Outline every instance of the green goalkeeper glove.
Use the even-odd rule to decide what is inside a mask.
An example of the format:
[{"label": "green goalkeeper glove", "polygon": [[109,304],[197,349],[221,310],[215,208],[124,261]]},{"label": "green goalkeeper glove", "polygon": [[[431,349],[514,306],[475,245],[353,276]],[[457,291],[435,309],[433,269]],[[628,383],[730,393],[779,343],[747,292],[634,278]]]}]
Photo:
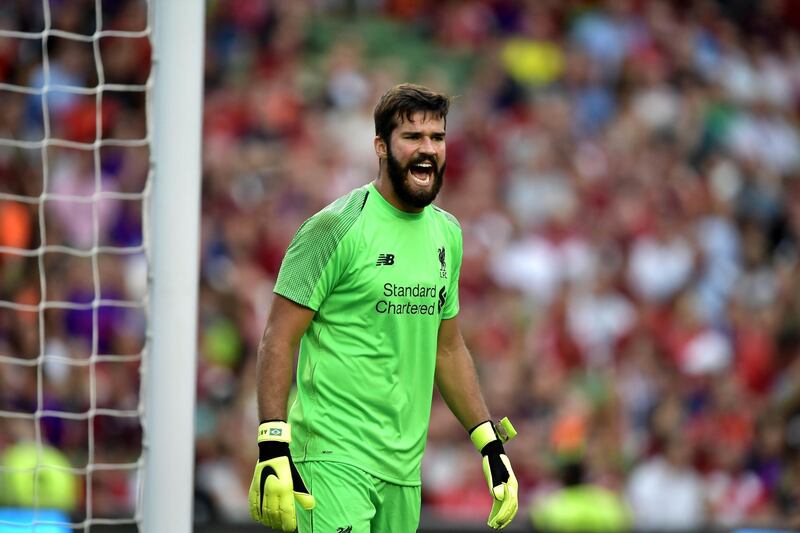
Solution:
[{"label": "green goalkeeper glove", "polygon": [[497,428],[491,421],[483,422],[470,431],[470,437],[473,443],[483,456],[483,469],[493,501],[492,509],[487,524],[494,529],[503,529],[509,524],[516,514],[518,507],[518,483],[504,450],[503,443],[514,437],[517,433],[507,418],[503,418]]},{"label": "green goalkeeper glove", "polygon": [[274,529],[289,532],[296,530],[295,500],[307,511],[315,506],[315,499],[309,492],[290,456],[289,445],[291,441],[291,426],[283,421],[268,421],[260,424],[258,434],[259,457],[249,492],[249,501],[250,513],[253,519]]}]

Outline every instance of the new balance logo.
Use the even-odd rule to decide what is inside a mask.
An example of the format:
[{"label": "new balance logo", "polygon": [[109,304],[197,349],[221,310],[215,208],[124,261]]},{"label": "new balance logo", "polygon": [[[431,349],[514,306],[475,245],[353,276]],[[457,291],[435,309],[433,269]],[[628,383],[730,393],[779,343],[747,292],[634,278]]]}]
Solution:
[{"label": "new balance logo", "polygon": [[346,527],[341,527],[337,528],[337,533],[351,533],[352,529],[352,526],[348,526]]},{"label": "new balance logo", "polygon": [[376,266],[389,266],[394,264],[394,258],[395,258],[394,254],[380,254],[376,262]]}]

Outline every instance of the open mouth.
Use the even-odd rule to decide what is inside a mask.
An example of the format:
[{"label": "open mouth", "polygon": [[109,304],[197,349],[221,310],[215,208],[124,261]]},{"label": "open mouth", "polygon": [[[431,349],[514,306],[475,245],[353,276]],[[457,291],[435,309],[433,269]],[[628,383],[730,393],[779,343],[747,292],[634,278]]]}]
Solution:
[{"label": "open mouth", "polygon": [[424,162],[415,163],[409,166],[409,173],[413,181],[420,186],[426,186],[432,183],[434,174],[434,165],[429,161],[422,161]]}]

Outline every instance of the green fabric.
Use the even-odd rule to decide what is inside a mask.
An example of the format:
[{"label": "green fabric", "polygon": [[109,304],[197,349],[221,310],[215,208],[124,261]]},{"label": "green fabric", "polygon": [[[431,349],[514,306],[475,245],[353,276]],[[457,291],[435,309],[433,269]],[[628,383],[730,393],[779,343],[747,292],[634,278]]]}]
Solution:
[{"label": "green fabric", "polygon": [[58,450],[45,444],[38,451],[35,443],[19,443],[6,449],[0,458],[0,464],[6,471],[0,470],[0,505],[15,507],[53,509],[72,511],[77,504],[80,489],[76,475],[66,469],[72,468],[69,460]]},{"label": "green fabric", "polygon": [[630,516],[624,502],[614,493],[603,488],[589,485],[581,485],[560,490],[539,504],[534,506],[531,511],[533,522],[537,530],[553,533],[562,533],[581,532],[585,533],[620,532],[628,530],[630,526]]},{"label": "green fabric", "polygon": [[297,384],[298,394],[288,416],[293,428],[292,456],[297,461],[328,460],[352,464],[380,478],[397,484],[416,485],[420,484],[420,464],[427,433],[433,385],[438,331],[441,320],[452,318],[458,313],[458,278],[462,253],[461,230],[452,216],[431,205],[416,215],[394,209],[370,183],[344,196],[306,221],[299,229],[285,256],[274,292],[318,312],[301,340]]},{"label": "green fabric", "polygon": [[318,504],[313,510],[307,511],[296,505],[298,533],[334,532],[339,531],[381,533],[415,533],[419,525],[421,498],[421,487],[397,485],[373,476],[355,467],[341,463],[312,461],[296,465]]}]

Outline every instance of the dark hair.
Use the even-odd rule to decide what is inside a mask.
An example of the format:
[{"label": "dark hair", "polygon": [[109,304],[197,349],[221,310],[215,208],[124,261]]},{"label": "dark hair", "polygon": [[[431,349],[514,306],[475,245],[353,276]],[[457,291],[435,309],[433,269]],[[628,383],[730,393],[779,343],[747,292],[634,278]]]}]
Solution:
[{"label": "dark hair", "polygon": [[412,114],[419,112],[428,112],[439,118],[446,118],[449,109],[450,99],[447,95],[435,92],[423,86],[409,83],[404,83],[391,88],[379,100],[374,110],[375,134],[388,143],[392,132],[402,120],[409,120]]},{"label": "dark hair", "polygon": [[560,476],[562,484],[566,487],[570,487],[583,484],[585,479],[585,471],[583,462],[579,460],[569,460],[560,466]]}]

